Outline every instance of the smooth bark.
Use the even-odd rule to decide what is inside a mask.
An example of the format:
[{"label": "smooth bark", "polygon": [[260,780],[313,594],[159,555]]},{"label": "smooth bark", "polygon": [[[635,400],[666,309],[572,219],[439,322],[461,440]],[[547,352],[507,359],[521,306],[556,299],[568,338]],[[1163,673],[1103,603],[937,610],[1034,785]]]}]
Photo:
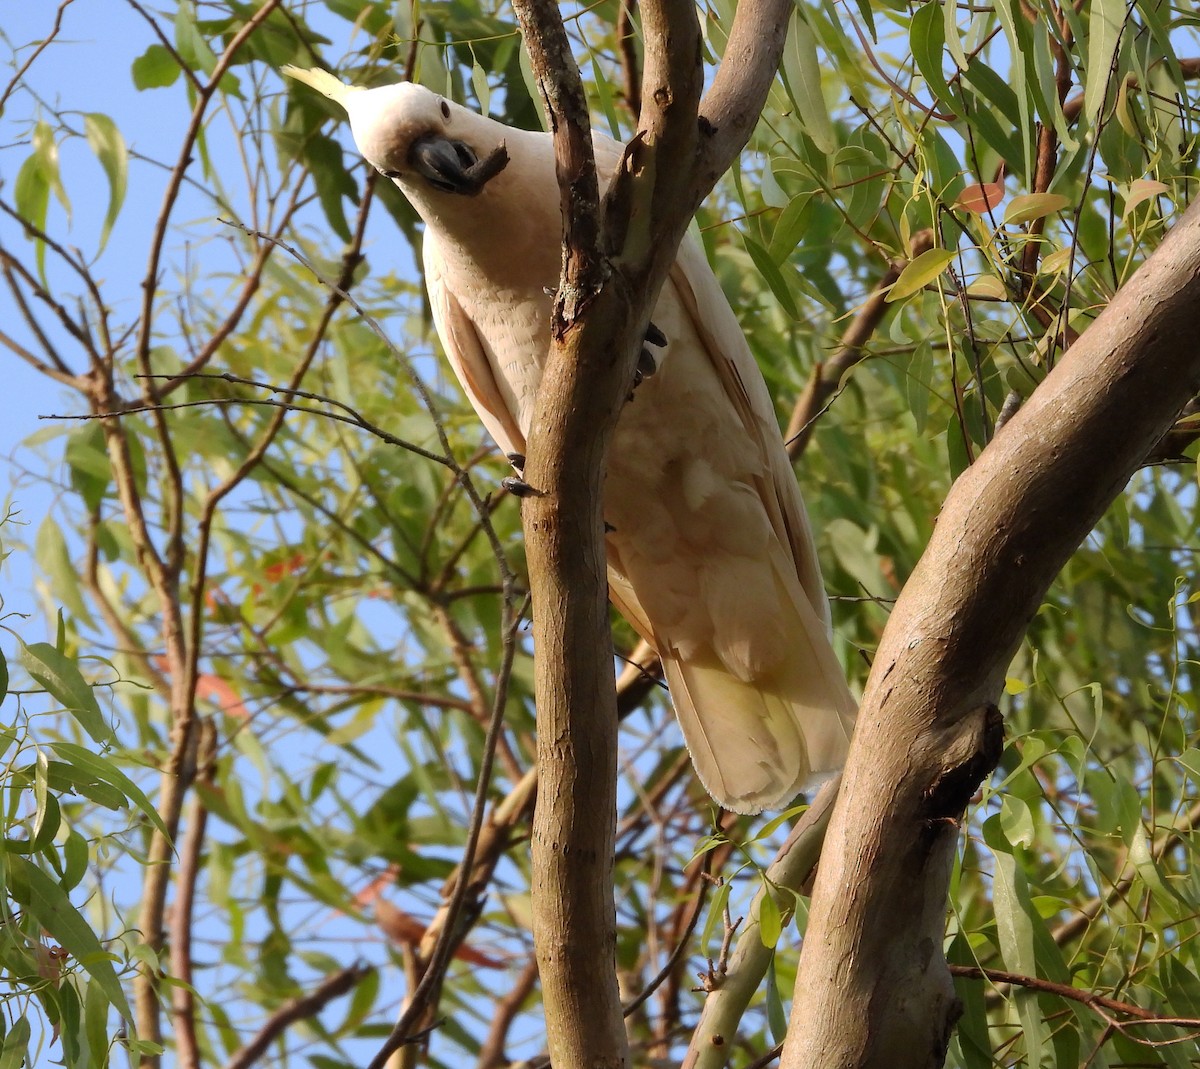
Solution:
[{"label": "smooth bark", "polygon": [[995,705],[1008,664],[1053,579],[1200,385],[1200,206],[1195,204],[953,487],[938,519],[934,535],[895,607],[874,662],[816,880],[808,931],[801,958],[783,1069],[941,1066],[959,1007],[942,953],[948,882],[962,811],[976,787],[998,759],[1002,731]]},{"label": "smooth bark", "polygon": [[556,1069],[619,1069],[629,1064],[615,965],[616,929],[613,890],[617,724],[601,504],[606,449],[626,395],[654,303],[696,206],[749,138],[781,56],[790,5],[784,0],[748,0],[740,6],[729,39],[753,61],[723,67],[714,86],[720,124],[701,119],[702,57],[697,10],[689,1],[652,0],[641,5],[646,45],[640,126],[602,203],[599,199],[584,96],[557,6],[547,0],[517,0],[514,4],[550,120],[564,214],[563,268],[552,321],[553,342],[539,391],[523,475],[535,492],[522,504],[534,618],[539,784],[532,840],[534,937],[544,1001],[549,1053]]}]

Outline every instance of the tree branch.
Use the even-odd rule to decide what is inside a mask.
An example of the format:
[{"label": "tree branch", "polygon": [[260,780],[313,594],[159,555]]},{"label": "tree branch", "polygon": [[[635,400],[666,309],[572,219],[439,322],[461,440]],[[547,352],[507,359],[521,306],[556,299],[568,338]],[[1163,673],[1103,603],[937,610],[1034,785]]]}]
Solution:
[{"label": "tree branch", "polygon": [[[810,441],[816,421],[825,410],[832,397],[837,393],[847,372],[867,356],[865,346],[888,310],[887,294],[907,262],[897,262],[890,265],[854,317],[841,339],[838,349],[830,359],[815,366],[793,410],[784,436],[789,457],[794,462],[798,461]],[[913,236],[911,253],[914,258],[932,247],[934,235],[931,230],[922,230]]]},{"label": "tree branch", "polygon": [[[1195,204],[959,480],[946,500],[933,537],[889,618],[869,679],[815,886],[809,931],[801,958],[783,1066],[940,1065],[959,1006],[941,952],[946,894],[961,812],[978,782],[995,764],[1001,745],[999,716],[994,707],[1007,666],[1051,581],[1200,385],[1200,349],[1194,342],[1195,309],[1200,301],[1200,206]],[[835,983],[841,998],[825,997]]]},{"label": "tree branch", "polygon": [[340,970],[328,977],[309,994],[289,1000],[271,1015],[251,1040],[232,1055],[226,1063],[224,1069],[248,1069],[265,1054],[271,1043],[291,1024],[314,1016],[332,1000],[349,991],[373,969],[369,966],[359,963]]},{"label": "tree branch", "polygon": [[822,788],[807,811],[802,815],[766,872],[763,884],[751,904],[746,925],[741,931],[721,984],[707,995],[701,1015],[682,1063],[682,1069],[723,1069],[730,1057],[740,1021],[751,999],[758,991],[775,951],[763,945],[759,919],[763,899],[768,893],[783,912],[795,909],[794,895],[811,875],[820,854],[841,778],[836,776]]},{"label": "tree branch", "polygon": [[549,1053],[556,1067],[629,1065],[615,965],[616,931],[612,887],[615,812],[616,726],[601,506],[602,475],[608,443],[628,390],[650,313],[694,210],[750,136],[779,61],[790,7],[786,0],[745,0],[738,10],[707,125],[696,121],[703,80],[698,15],[690,0],[657,0],[642,5],[645,57],[640,125],[600,206],[585,99],[557,6],[548,0],[517,0],[514,6],[549,115],[564,214],[564,263],[552,321],[553,344],[543,372],[528,442],[525,478],[535,490],[522,506],[534,611],[539,788],[532,844],[534,933],[546,1014]]}]

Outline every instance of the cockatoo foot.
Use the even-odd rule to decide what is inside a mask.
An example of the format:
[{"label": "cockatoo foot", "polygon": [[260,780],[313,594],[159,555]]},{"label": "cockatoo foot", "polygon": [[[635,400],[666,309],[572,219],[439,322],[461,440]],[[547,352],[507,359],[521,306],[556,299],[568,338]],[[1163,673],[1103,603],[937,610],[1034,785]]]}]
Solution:
[{"label": "cockatoo foot", "polygon": [[543,492],[536,489],[523,479],[515,476],[508,476],[501,480],[501,487],[514,496],[522,499],[534,496],[542,496]]}]

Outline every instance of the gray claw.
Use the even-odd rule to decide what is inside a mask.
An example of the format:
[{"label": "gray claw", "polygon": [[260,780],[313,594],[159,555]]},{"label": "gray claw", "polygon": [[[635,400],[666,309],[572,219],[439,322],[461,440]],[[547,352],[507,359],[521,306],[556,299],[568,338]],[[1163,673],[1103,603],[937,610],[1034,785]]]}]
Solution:
[{"label": "gray claw", "polygon": [[514,496],[521,499],[533,496],[541,496],[541,492],[535,489],[522,479],[514,476],[509,476],[501,479],[501,486],[507,491]]},{"label": "gray claw", "polygon": [[650,344],[660,348],[668,345],[668,339],[658,327],[652,322],[650,322],[645,333],[645,340]]},{"label": "gray claw", "polygon": [[644,348],[640,353],[634,372],[634,385],[635,389],[645,379],[652,377],[657,371],[657,362],[651,353]]}]

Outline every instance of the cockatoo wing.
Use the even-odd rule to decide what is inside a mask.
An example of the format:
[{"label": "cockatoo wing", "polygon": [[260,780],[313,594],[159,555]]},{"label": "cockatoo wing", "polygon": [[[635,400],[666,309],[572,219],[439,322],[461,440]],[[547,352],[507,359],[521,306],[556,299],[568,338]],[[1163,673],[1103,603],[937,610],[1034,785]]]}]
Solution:
[{"label": "cockatoo wing", "polygon": [[618,427],[606,491],[606,514],[616,526],[609,538],[610,587],[615,605],[659,652],[678,718],[700,780],[722,806],[753,813],[785,802],[821,773],[842,767],[856,707],[829,641],[829,616],[812,534],[766,387],[738,323],[700,247],[686,239],[653,315],[670,341],[657,375],[638,388]]},{"label": "cockatoo wing", "polygon": [[796,573],[817,616],[829,627],[830,613],[811,526],[797,486],[795,473],[781,441],[775,410],[761,373],[750,351],[742,329],[701,248],[694,240],[684,239],[670,278],[698,333],[724,385],[726,395],[739,414],[748,434],[757,440],[770,474],[770,488],[763,496],[763,503],[782,543],[791,547]]},{"label": "cockatoo wing", "polygon": [[445,280],[442,270],[442,260],[432,236],[427,234],[423,252],[426,281],[435,327],[447,356],[473,407],[493,439],[507,455],[525,455],[525,438],[503,397],[489,353],[474,324]]}]

